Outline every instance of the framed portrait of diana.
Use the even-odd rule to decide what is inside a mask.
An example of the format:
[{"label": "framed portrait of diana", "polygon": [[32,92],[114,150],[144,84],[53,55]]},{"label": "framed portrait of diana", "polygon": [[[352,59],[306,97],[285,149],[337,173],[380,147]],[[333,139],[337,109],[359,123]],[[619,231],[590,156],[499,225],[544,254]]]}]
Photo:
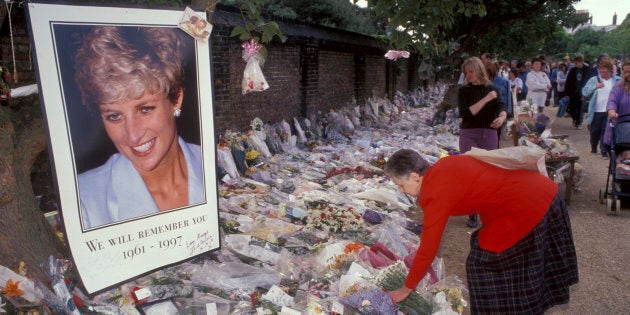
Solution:
[{"label": "framed portrait of diana", "polygon": [[[199,40],[178,27],[185,9],[159,9],[80,5],[58,5],[34,1],[28,3],[27,13],[31,43],[34,48],[41,104],[48,133],[49,149],[58,192],[64,230],[73,260],[85,290],[91,294],[113,287],[134,278],[220,248],[216,180],[215,152],[209,41]],[[195,13],[202,18],[205,12]]]}]

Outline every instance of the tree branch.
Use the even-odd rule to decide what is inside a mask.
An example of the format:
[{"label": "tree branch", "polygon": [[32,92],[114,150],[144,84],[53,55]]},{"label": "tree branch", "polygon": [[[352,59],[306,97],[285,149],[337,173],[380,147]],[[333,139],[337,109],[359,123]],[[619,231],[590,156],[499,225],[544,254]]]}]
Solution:
[{"label": "tree branch", "polygon": [[533,5],[523,11],[517,11],[519,12],[494,16],[493,13],[499,11],[497,5],[492,1],[487,0],[483,2],[487,9],[487,13],[482,19],[477,16],[471,18],[471,24],[468,31],[464,38],[461,44],[462,51],[467,52],[471,52],[475,42],[476,37],[480,34],[485,34],[491,29],[505,22],[521,18],[525,15],[529,15],[533,14],[542,8],[543,6],[548,0],[539,0]]}]

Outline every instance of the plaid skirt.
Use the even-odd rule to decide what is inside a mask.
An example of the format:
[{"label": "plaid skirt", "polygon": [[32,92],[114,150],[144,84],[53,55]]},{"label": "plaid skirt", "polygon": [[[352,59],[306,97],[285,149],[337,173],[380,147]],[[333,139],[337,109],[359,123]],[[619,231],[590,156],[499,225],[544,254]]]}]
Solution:
[{"label": "plaid skirt", "polygon": [[558,193],[541,221],[522,239],[513,246],[500,253],[491,252],[480,248],[478,241],[478,229],[471,237],[471,248],[466,264],[468,286],[469,286],[471,314],[543,314],[545,310],[555,305],[567,303],[569,299],[569,286],[578,282],[578,271],[576,255],[568,212],[564,201]]}]

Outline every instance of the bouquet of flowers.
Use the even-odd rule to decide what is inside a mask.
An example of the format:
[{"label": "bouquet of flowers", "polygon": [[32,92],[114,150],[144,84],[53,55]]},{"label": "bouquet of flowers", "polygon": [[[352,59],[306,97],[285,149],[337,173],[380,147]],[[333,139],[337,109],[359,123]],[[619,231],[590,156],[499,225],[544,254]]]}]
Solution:
[{"label": "bouquet of flowers", "polygon": [[[407,269],[402,261],[398,261],[383,270],[380,274],[375,277],[374,282],[376,285],[388,291],[396,290],[402,287],[406,279]],[[418,292],[412,291],[406,299],[398,303],[398,306],[404,314],[431,314],[432,308],[431,304],[424,299]]]},{"label": "bouquet of flowers", "polygon": [[467,304],[466,300],[463,297],[461,289],[456,287],[449,288],[439,287],[435,287],[431,292],[436,295],[435,299],[438,305],[444,304],[443,308],[449,308],[453,311],[459,313],[457,314],[462,314]]},{"label": "bouquet of flowers", "polygon": [[333,205],[324,203],[320,203],[314,208],[309,209],[309,214],[307,218],[307,227],[313,227],[325,231],[338,233],[361,230],[364,226],[363,220],[360,214],[352,207],[343,208]]},{"label": "bouquet of flowers", "polygon": [[254,150],[249,150],[251,151],[246,152],[246,156],[247,164],[251,167],[257,167],[263,164],[263,162],[260,158],[260,154],[258,151]]},{"label": "bouquet of flowers", "polygon": [[263,91],[269,88],[269,86],[265,78],[261,69],[261,64],[265,63],[261,53],[262,46],[252,38],[251,40],[242,44],[243,49],[242,58],[247,62],[244,72],[242,83],[242,94],[246,94],[252,92],[256,92]]}]

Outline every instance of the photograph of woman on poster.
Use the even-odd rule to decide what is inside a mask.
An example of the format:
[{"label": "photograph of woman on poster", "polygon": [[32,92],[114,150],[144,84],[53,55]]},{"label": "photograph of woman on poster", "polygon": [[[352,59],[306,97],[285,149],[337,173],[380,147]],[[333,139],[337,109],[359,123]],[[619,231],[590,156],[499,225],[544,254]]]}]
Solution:
[{"label": "photograph of woman on poster", "polygon": [[74,57],[74,78],[82,104],[100,118],[106,134],[117,150],[104,164],[80,173],[78,177],[79,195],[82,220],[85,229],[180,208],[205,201],[201,146],[183,140],[177,129],[178,120],[186,108],[184,101],[184,70],[181,46],[183,32],[176,28],[153,27],[95,26],[87,35],[83,37]]}]

